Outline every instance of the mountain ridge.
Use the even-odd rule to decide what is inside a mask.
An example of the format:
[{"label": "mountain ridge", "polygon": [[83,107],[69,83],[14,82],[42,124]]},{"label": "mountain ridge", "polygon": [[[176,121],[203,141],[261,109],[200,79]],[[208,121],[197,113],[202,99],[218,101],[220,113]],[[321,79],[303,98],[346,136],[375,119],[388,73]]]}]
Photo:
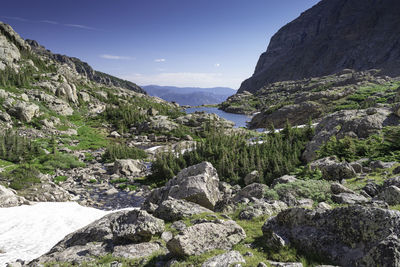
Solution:
[{"label": "mountain ridge", "polygon": [[339,72],[344,69],[352,69],[359,71],[377,68],[382,70],[382,74],[390,76],[400,75],[400,50],[398,45],[400,41],[400,29],[396,26],[400,23],[400,19],[396,12],[400,9],[400,2],[393,0],[382,1],[366,0],[323,0],[303,13],[297,18],[284,26],[272,37],[267,49],[259,58],[253,75],[242,83],[237,93],[245,91],[255,92],[267,84],[280,81],[297,80],[305,78],[325,76]]},{"label": "mountain ridge", "polygon": [[234,94],[236,90],[226,87],[200,88],[202,87],[182,87],[168,86],[149,85],[145,86],[142,86],[150,95],[159,97],[167,101],[172,101],[177,103],[181,105],[185,105],[196,106],[207,104],[216,104],[220,103],[224,101],[230,96]]}]

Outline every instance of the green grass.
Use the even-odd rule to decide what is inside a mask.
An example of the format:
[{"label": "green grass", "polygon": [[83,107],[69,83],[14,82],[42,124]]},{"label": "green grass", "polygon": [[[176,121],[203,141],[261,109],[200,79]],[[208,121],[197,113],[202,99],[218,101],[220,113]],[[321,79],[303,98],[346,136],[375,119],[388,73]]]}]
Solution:
[{"label": "green grass", "polygon": [[61,182],[63,182],[67,180],[69,178],[66,176],[57,176],[53,178],[53,181],[57,184]]},{"label": "green grass", "polygon": [[65,143],[67,143],[72,140],[78,140],[79,144],[75,146],[66,146],[72,150],[88,150],[90,149],[95,150],[101,148],[106,147],[108,143],[108,141],[104,134],[100,132],[100,130],[87,126],[81,126],[77,131],[77,136],[69,137],[71,136],[63,136],[62,139]]},{"label": "green grass", "polygon": [[14,163],[4,160],[0,159],[0,168],[2,168],[6,169],[11,167],[14,166]]},{"label": "green grass", "polygon": [[78,158],[72,155],[68,154],[57,153],[55,154],[50,154],[41,156],[37,158],[31,162],[32,166],[34,166],[39,170],[44,173],[54,173],[56,169],[65,169],[65,170],[79,167],[83,167],[86,166],[84,162],[79,161]]}]

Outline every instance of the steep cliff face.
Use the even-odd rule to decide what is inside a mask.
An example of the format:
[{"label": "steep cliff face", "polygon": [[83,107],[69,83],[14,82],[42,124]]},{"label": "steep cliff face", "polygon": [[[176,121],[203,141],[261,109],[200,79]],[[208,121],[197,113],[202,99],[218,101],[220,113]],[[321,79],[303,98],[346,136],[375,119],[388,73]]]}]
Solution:
[{"label": "steep cliff face", "polygon": [[322,0],[321,2],[303,13],[299,17],[282,28],[271,38],[267,51],[260,56],[253,76],[243,82],[238,92],[248,91],[255,92],[263,86],[276,81],[295,80],[332,74],[347,68],[356,70],[381,69],[383,74],[394,76],[400,75],[400,20],[399,12],[400,8],[400,1],[396,0]]}]

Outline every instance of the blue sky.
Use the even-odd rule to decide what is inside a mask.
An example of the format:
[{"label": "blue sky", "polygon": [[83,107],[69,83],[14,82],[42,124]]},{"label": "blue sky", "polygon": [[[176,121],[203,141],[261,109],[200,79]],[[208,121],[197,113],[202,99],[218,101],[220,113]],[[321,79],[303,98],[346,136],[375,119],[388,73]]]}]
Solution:
[{"label": "blue sky", "polygon": [[161,85],[206,87],[225,86],[237,89],[242,81],[252,75],[260,53],[265,51],[272,35],[284,25],[299,16],[302,12],[316,4],[320,0],[134,0],[70,0],[66,1],[56,0],[7,0],[2,2],[0,13],[0,20],[10,24],[23,38],[34,39],[54,52],[76,57],[87,62],[97,70],[130,80],[140,85],[156,84]]}]

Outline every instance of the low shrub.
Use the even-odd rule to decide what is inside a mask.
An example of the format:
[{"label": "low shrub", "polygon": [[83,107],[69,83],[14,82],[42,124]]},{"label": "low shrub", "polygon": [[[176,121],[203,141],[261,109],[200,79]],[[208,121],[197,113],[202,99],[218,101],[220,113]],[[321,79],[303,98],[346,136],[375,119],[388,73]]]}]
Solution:
[{"label": "low shrub", "polygon": [[117,159],[142,159],[147,157],[147,155],[145,151],[141,149],[134,147],[129,147],[125,145],[119,144],[112,144],[108,146],[107,146],[106,150],[102,157],[103,161],[108,162],[112,162],[116,160]]}]

